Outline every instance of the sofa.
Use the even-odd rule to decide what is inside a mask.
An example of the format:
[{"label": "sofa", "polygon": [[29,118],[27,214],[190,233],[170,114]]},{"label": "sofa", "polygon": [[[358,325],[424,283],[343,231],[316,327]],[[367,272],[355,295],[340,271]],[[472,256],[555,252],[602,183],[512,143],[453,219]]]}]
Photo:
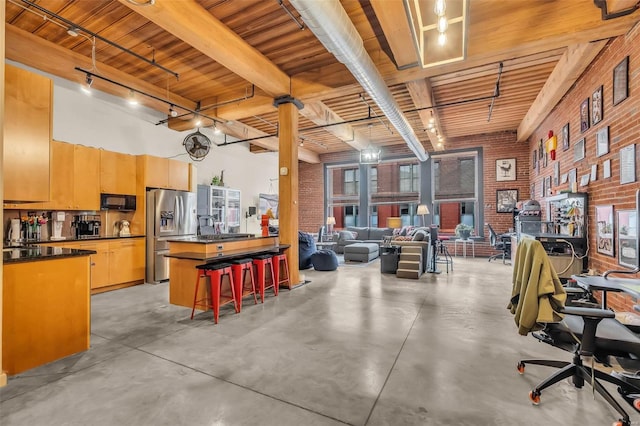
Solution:
[{"label": "sofa", "polygon": [[344,253],[344,247],[351,244],[360,243],[375,243],[381,245],[385,236],[393,237],[394,228],[360,227],[348,227],[343,230],[338,232],[338,237],[334,251],[341,254]]}]

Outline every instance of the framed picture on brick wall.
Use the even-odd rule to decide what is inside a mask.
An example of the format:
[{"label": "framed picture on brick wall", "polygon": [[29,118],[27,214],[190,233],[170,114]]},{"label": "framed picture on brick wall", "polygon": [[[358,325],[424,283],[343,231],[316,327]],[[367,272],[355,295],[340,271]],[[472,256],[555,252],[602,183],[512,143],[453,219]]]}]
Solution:
[{"label": "framed picture on brick wall", "polygon": [[561,139],[563,150],[563,151],[567,151],[570,147],[570,143],[569,139],[570,135],[569,130],[570,132],[569,123],[567,123],[562,129],[561,135]]},{"label": "framed picture on brick wall", "polygon": [[637,266],[637,236],[638,230],[636,227],[636,218],[638,213],[634,210],[617,210],[617,219],[618,263],[623,266],[633,268]]},{"label": "framed picture on brick wall", "polygon": [[496,181],[516,181],[516,161],[515,157],[510,159],[502,159],[496,160]]},{"label": "framed picture on brick wall", "polygon": [[597,131],[596,136],[596,156],[599,157],[608,153],[609,151],[609,126],[605,126]]},{"label": "framed picture on brick wall", "polygon": [[574,150],[574,162],[580,161],[581,160],[585,158],[585,138],[581,139],[575,143],[573,150]]},{"label": "framed picture on brick wall", "polygon": [[612,205],[606,205],[604,206],[595,206],[596,211],[597,247],[597,252],[603,254],[614,257],[614,214]]},{"label": "framed picture on brick wall", "polygon": [[627,56],[614,68],[613,73],[613,106],[617,105],[628,97],[628,67],[629,57]]},{"label": "framed picture on brick wall", "polygon": [[496,195],[496,209],[497,213],[506,213],[513,212],[516,206],[518,199],[518,189],[506,189],[504,190],[497,190]]},{"label": "framed picture on brick wall", "polygon": [[602,120],[603,116],[603,86],[600,84],[599,88],[594,91],[591,98],[591,124],[594,125],[598,123]]},{"label": "framed picture on brick wall", "polygon": [[590,125],[589,102],[589,98],[587,98],[581,103],[580,108],[580,126],[581,132],[584,132],[589,129]]}]

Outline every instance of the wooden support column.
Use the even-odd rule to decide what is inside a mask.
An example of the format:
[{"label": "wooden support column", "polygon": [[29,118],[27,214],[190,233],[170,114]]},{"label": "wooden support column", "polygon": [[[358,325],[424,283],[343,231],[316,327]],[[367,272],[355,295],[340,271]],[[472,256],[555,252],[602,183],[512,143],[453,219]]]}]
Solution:
[{"label": "wooden support column", "polygon": [[281,243],[291,245],[287,252],[287,256],[290,272],[290,288],[300,284],[300,275],[298,267],[298,222],[299,207],[298,199],[298,109],[292,102],[278,104],[279,122],[279,237]]},{"label": "wooden support column", "polygon": [[[7,376],[4,370],[2,363],[3,348],[2,347],[3,321],[3,267],[2,258],[0,258],[0,387],[7,385]],[[4,122],[4,63],[0,68],[0,156],[0,170],[3,170],[3,143],[4,132],[3,128]],[[0,0],[0,34],[5,34],[5,16],[6,4],[5,0]],[[0,57],[5,57],[5,36],[0,39]],[[0,172],[0,199],[3,199],[3,179],[2,172]],[[3,223],[3,211],[0,210],[0,223]],[[3,242],[5,238],[4,231],[0,231],[0,235]]]}]

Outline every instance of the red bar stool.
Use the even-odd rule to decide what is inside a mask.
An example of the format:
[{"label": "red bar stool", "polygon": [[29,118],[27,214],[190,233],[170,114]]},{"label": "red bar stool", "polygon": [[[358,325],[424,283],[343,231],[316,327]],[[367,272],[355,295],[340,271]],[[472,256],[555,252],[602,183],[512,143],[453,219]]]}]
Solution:
[{"label": "red bar stool", "polygon": [[[290,276],[287,257],[283,252],[272,257],[273,261],[274,269],[274,280],[277,284],[276,288],[283,284],[287,284],[290,288]],[[277,296],[277,289],[276,294]]]},{"label": "red bar stool", "polygon": [[[198,273],[195,286],[194,301],[191,317],[192,320],[197,306],[203,307],[207,310],[212,307],[214,318],[214,322],[218,324],[219,312],[220,306],[233,302],[236,313],[239,312],[235,290],[231,264],[227,263],[210,263],[196,266]],[[209,297],[198,299],[199,285],[201,278],[209,277]],[[225,275],[228,277],[230,293],[223,294],[222,289]]]},{"label": "red bar stool", "polygon": [[[235,259],[231,261],[231,265],[235,287],[235,293],[237,300],[238,312],[240,312],[242,308],[242,298],[249,295],[253,295],[254,300],[254,304],[257,304],[255,281],[251,258]],[[248,272],[248,279],[247,280],[247,274]]]},{"label": "red bar stool", "polygon": [[[258,290],[260,294],[262,303],[264,303],[264,296],[266,289],[273,288],[276,296],[278,295],[278,287],[275,285],[276,281],[274,272],[273,259],[272,255],[267,254],[263,255],[258,255],[254,256],[252,261],[254,268],[255,266],[257,280]],[[269,266],[271,281],[267,286],[266,277],[266,267]]]}]

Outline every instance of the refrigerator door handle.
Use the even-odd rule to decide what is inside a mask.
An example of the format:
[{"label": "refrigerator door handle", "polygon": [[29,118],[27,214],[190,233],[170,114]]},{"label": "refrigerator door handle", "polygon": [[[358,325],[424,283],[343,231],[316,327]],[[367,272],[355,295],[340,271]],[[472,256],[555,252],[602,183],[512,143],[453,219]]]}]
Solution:
[{"label": "refrigerator door handle", "polygon": [[180,200],[178,196],[176,196],[174,202],[174,207],[175,211],[174,213],[175,221],[174,225],[176,231],[179,231],[180,227]]}]

